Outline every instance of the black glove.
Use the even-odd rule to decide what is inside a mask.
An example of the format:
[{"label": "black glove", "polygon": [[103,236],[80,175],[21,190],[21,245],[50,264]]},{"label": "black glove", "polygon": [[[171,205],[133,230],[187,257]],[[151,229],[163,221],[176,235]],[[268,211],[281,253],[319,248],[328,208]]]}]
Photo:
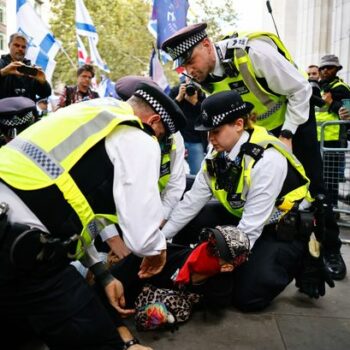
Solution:
[{"label": "black glove", "polygon": [[300,274],[296,278],[296,286],[300,292],[306,294],[311,298],[318,298],[325,295],[325,286],[326,282],[332,289],[335,286],[333,281],[329,274],[324,262],[322,253],[319,258],[315,258],[308,254],[304,258],[303,265]]}]

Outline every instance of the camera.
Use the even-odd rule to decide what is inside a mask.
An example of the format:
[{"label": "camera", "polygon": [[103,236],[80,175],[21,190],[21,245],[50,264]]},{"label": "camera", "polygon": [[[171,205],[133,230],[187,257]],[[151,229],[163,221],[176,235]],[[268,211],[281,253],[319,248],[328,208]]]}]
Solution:
[{"label": "camera", "polygon": [[26,65],[22,65],[18,67],[17,66],[17,71],[24,74],[25,75],[36,76],[39,70],[34,67]]},{"label": "camera", "polygon": [[193,96],[197,90],[196,86],[191,82],[189,83],[187,83],[185,87],[186,94],[189,96]]}]

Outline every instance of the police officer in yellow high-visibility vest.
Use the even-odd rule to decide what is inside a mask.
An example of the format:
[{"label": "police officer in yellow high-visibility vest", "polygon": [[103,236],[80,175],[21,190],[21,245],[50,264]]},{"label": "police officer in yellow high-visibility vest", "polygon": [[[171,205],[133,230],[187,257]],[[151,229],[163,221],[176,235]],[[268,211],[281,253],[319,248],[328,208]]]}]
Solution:
[{"label": "police officer in yellow high-visibility vest", "polygon": [[[185,153],[184,139],[179,131],[167,137],[164,137],[160,142],[162,154],[161,160],[160,171],[159,188],[163,205],[165,219],[168,218],[172,210],[183,195],[186,186],[185,163],[184,157]],[[140,76],[127,76],[117,80],[115,87],[117,93],[123,100],[127,100],[133,93],[138,83],[143,82],[148,82],[157,85],[151,78]]]},{"label": "police officer in yellow high-visibility vest", "polygon": [[[342,99],[350,99],[350,87],[341,79],[337,76],[337,72],[342,69],[337,56],[333,55],[326,55],[321,58],[319,69],[320,73],[320,79],[319,83],[321,90],[321,95],[325,104],[316,109],[316,118],[317,124],[318,140],[321,141],[321,127],[322,123],[330,121],[337,121],[341,120],[339,112],[342,107]],[[330,193],[333,205],[337,207],[338,193],[338,184],[341,177],[341,168],[344,167],[344,154],[333,152],[327,152],[324,159],[325,165],[325,183]],[[325,127],[322,136],[324,143],[324,147],[337,148],[346,148],[346,129],[345,125],[335,124],[331,124]]]},{"label": "police officer in yellow high-visibility vest", "polygon": [[249,125],[248,115],[253,106],[248,102],[243,102],[240,96],[234,91],[224,91],[211,96],[203,101],[200,120],[196,130],[209,131],[209,142],[213,145],[205,159],[204,166],[198,174],[190,191],[186,192],[183,199],[173,211],[168,221],[162,230],[165,237],[171,238],[192,219],[196,216],[209,200],[215,196],[231,215],[231,224],[236,223],[238,228],[248,236],[252,250],[250,259],[233,272],[233,304],[244,311],[255,311],[266,307],[294,278],[301,268],[301,262],[305,252],[305,245],[298,236],[296,225],[282,225],[286,218],[294,216],[300,202],[308,196],[309,181],[301,164],[284,144],[261,127]]},{"label": "police officer in yellow high-visibility vest", "polygon": [[[210,94],[226,90],[233,90],[239,93],[244,101],[252,103],[254,107],[253,112],[257,125],[262,126],[270,131],[289,147],[293,147],[293,152],[302,163],[310,180],[310,191],[313,197],[325,191],[322,174],[322,161],[317,140],[315,116],[309,102],[312,93],[312,89],[306,78],[296,67],[289,52],[279,38],[271,33],[259,32],[236,34],[215,43],[208,38],[206,31],[207,23],[200,23],[181,29],[163,43],[162,47],[175,61],[175,65],[183,67],[192,78],[200,84],[203,90]],[[329,205],[327,212],[326,240],[328,248],[337,253],[329,262],[329,266],[342,264],[344,272],[346,268],[340,253],[339,229],[332,215],[332,209]],[[342,274],[333,276],[340,280]],[[330,272],[334,272],[333,267]]]},{"label": "police officer in yellow high-visibility vest", "polygon": [[[0,313],[7,323],[1,329],[1,340],[15,350],[25,335],[22,330],[34,332],[41,337],[51,349],[124,349],[124,344],[116,333],[116,326],[94,293],[69,262],[78,258],[94,272],[96,278],[103,288],[111,305],[121,314],[129,314],[133,311],[125,309],[124,293],[122,284],[112,277],[108,270],[98,258],[93,243],[94,237],[113,229],[117,221],[122,229],[127,248],[143,258],[139,274],[141,278],[152,276],[160,271],[165,262],[165,238],[159,229],[163,216],[157,182],[159,177],[160,149],[156,138],[176,132],[184,123],[184,116],[175,103],[159,89],[149,84],[140,84],[132,97],[126,103],[110,98],[92,100],[67,107],[31,126],[0,150],[1,205],[0,248]],[[142,121],[151,126],[145,127]]]}]

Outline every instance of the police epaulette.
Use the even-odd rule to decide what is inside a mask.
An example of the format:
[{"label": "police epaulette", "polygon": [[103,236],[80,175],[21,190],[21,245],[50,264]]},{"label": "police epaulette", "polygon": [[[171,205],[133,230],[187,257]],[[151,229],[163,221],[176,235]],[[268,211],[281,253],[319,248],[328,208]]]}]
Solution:
[{"label": "police epaulette", "polygon": [[263,154],[265,149],[263,147],[253,143],[247,142],[241,146],[240,154],[241,153],[251,156],[255,161],[257,161],[261,158]]}]

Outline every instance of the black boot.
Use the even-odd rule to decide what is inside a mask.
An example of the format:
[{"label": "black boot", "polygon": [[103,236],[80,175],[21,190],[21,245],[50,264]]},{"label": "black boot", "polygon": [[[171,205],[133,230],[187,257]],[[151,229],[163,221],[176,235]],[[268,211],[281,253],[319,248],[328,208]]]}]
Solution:
[{"label": "black boot", "polygon": [[347,270],[345,263],[340,252],[341,251],[334,251],[330,250],[325,252],[324,257],[325,264],[333,280],[342,280],[345,278]]}]

